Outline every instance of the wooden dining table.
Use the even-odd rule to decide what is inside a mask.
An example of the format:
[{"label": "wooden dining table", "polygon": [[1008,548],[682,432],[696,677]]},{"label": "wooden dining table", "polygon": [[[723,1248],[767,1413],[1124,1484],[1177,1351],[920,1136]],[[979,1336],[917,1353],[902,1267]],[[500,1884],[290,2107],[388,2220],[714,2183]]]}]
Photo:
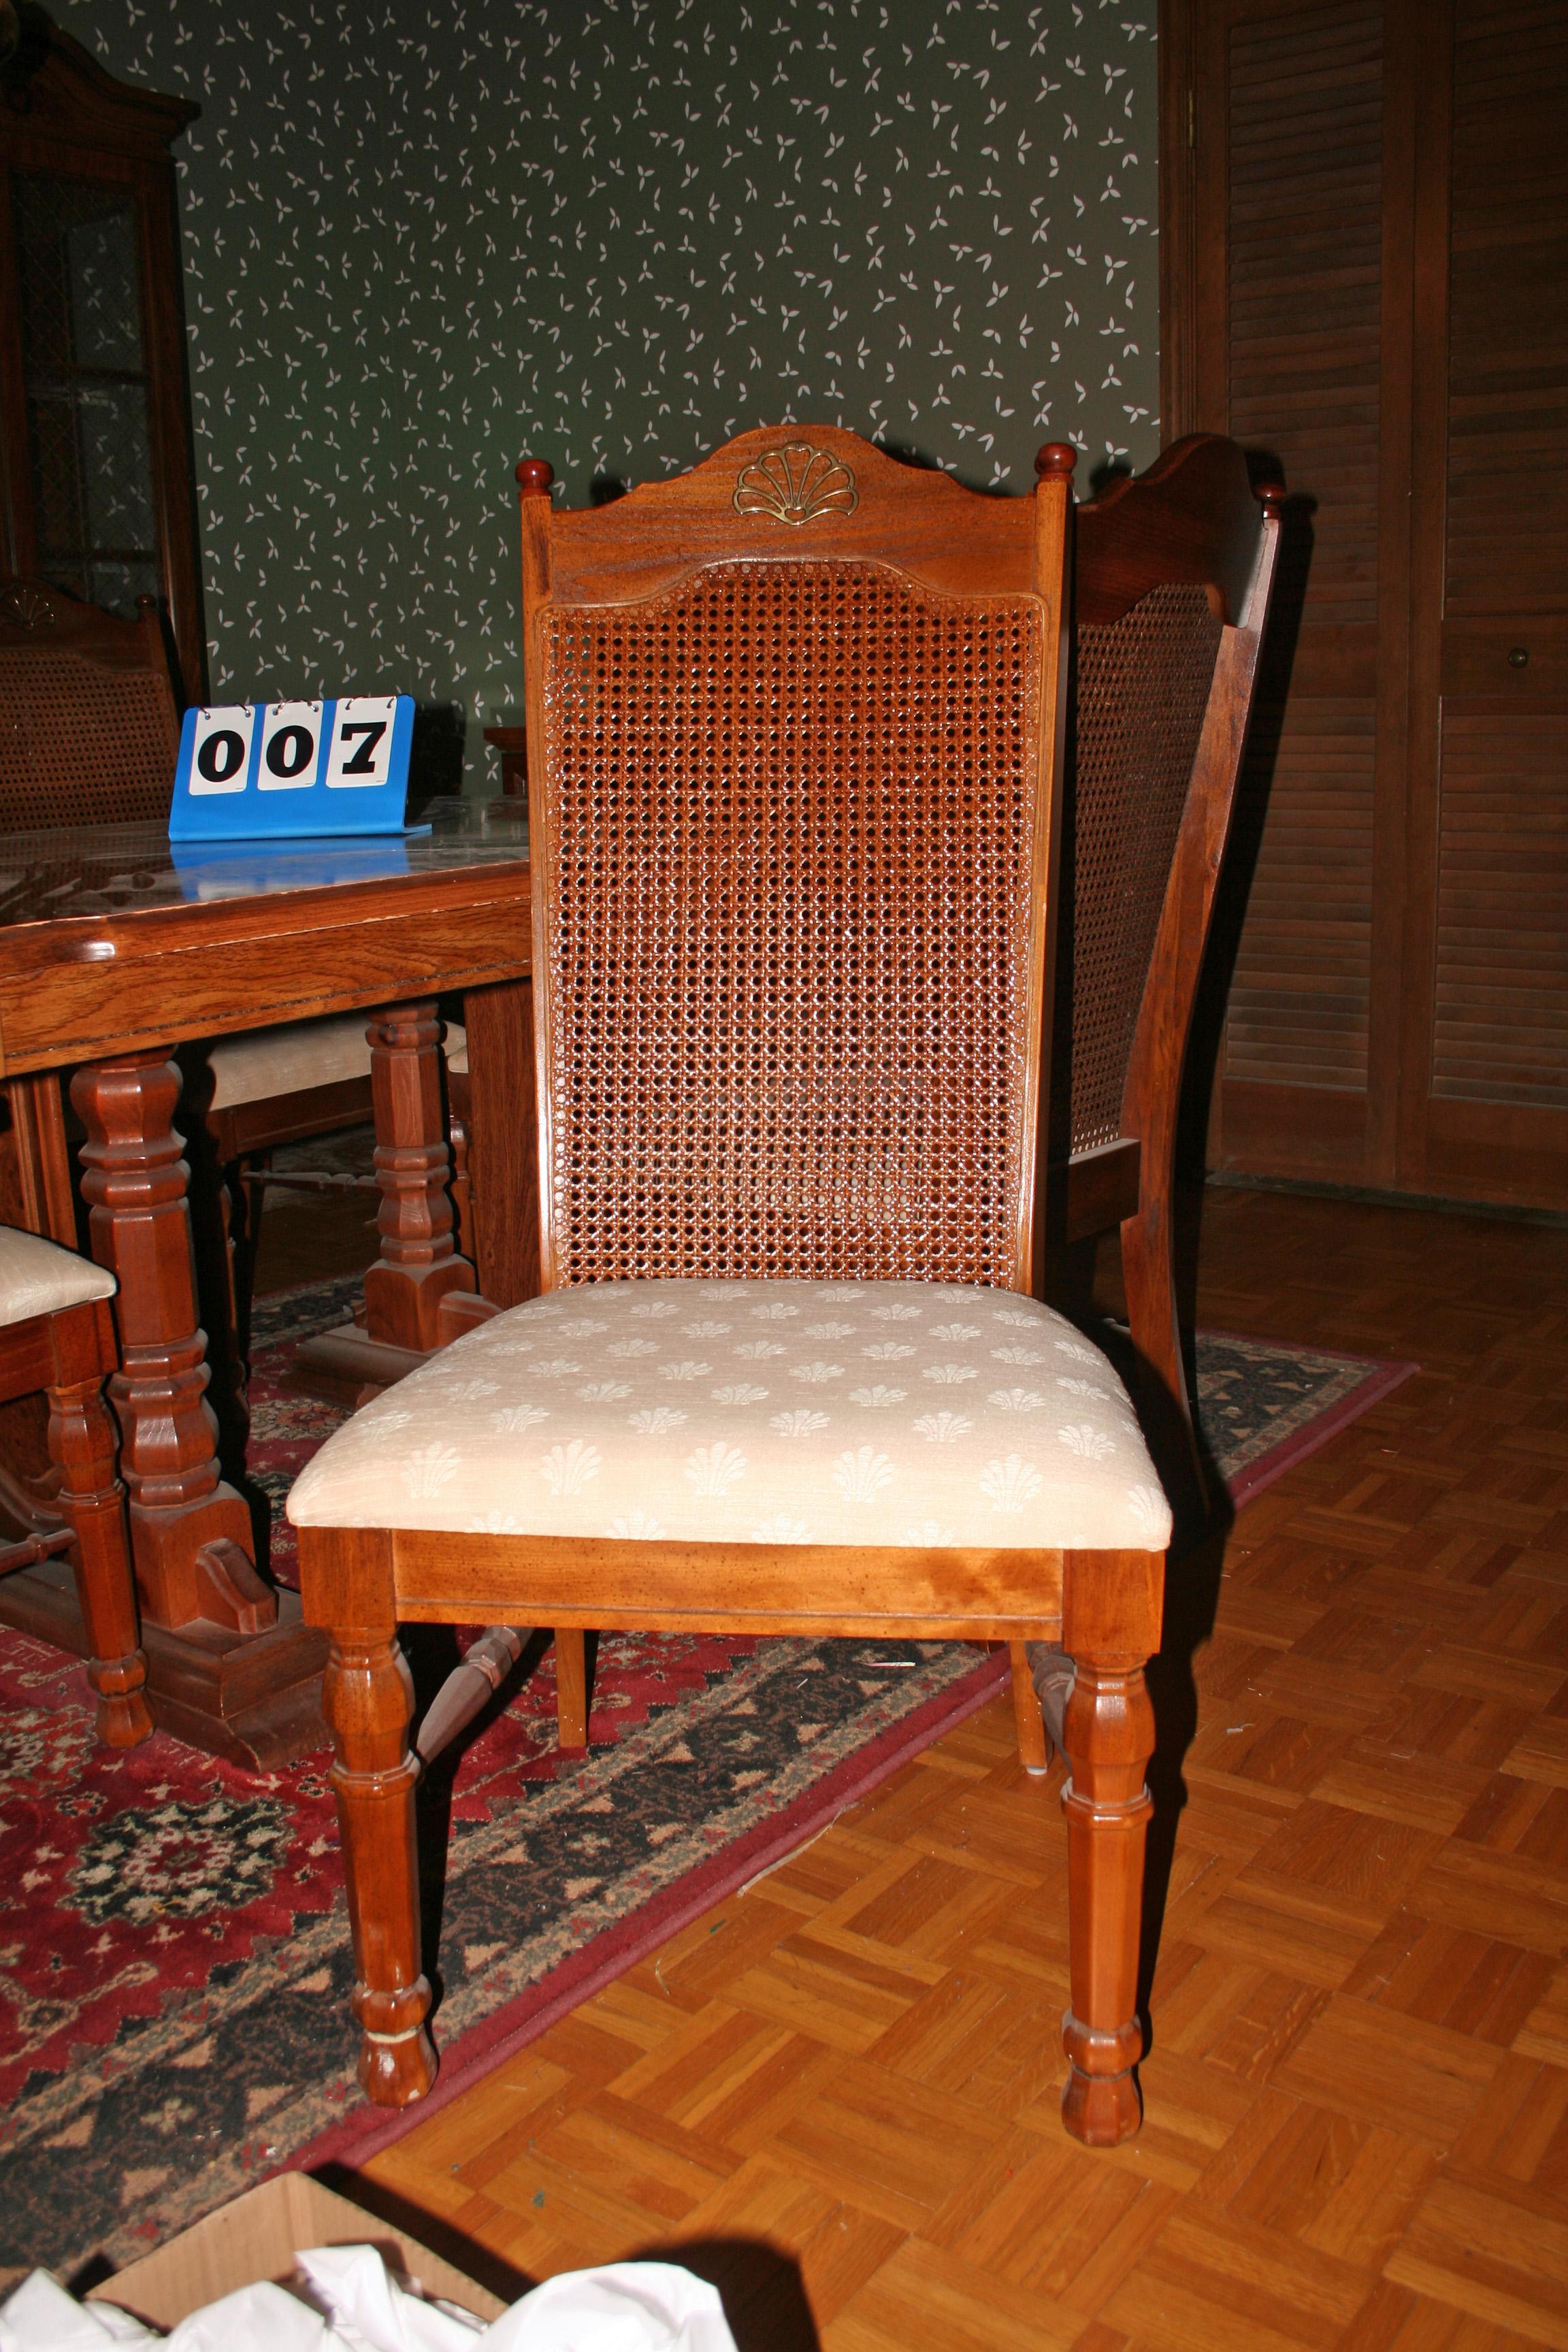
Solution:
[{"label": "wooden dining table", "polygon": [[[85,1135],[77,1149],[93,1255],[116,1274],[121,1361],[110,1394],[119,1423],[151,1703],[156,1722],[195,1745],[249,1767],[271,1768],[319,1744],[322,1639],[257,1559],[250,1504],[222,1474],[196,1289],[175,1046],[359,1007],[369,1013],[381,1249],[365,1284],[363,1325],[333,1337],[348,1391],[390,1381],[469,1322],[538,1288],[533,1153],[524,1146],[533,1117],[527,827],[523,814],[453,799],[427,805],[428,830],[409,836],[172,848],[161,825],[123,824],[0,835],[0,1067],[16,1127],[23,1221],[72,1247],[79,1234],[61,1077]],[[437,1001],[461,996],[468,1048],[477,1266],[456,1249]],[[85,1655],[69,1572],[48,1559],[0,1580],[0,1620]]]}]

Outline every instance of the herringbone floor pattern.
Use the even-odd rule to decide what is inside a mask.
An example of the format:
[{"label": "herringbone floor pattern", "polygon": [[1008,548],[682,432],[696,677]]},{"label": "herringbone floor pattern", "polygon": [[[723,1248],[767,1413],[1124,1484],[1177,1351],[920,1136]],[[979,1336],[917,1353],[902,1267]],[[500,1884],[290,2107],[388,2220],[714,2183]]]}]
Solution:
[{"label": "herringbone floor pattern", "polygon": [[1159,1686],[1163,1904],[1142,2137],[1115,2155],[1091,2155],[1063,2137],[1056,2108],[1065,1988],[1064,1842],[1056,1782],[1030,1783],[1017,1768],[1006,1702],[970,1720],[773,1874],[703,1919],[369,2165],[370,2179],[532,2273],[661,2248],[721,2279],[742,2347],[859,2352],[1345,2347],[1345,2352],[1470,2352],[1518,2343],[1568,2344],[1568,1233],[1274,1195],[1219,1192],[1206,1199],[1200,1310],[1206,1325],[1421,1360],[1424,1372],[1247,1509],[1227,1537],[1177,1569]]}]

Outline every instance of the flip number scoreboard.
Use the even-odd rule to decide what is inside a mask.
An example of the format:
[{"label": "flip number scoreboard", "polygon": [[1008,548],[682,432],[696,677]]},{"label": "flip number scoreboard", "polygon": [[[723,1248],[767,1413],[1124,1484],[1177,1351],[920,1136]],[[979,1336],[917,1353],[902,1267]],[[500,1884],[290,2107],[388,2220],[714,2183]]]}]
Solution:
[{"label": "flip number scoreboard", "polygon": [[170,839],[188,842],[403,832],[414,709],[411,697],[362,697],[190,709],[184,716],[170,820]]}]

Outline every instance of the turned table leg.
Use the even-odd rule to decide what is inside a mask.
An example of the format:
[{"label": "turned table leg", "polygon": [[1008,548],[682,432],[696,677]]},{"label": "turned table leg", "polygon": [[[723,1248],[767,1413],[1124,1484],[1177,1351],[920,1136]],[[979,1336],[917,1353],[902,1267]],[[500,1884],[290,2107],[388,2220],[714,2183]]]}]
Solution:
[{"label": "turned table leg", "polygon": [[220,1478],[215,1417],[204,1399],[208,1381],[205,1335],[198,1326],[183,1139],[172,1126],[182,1075],[166,1055],[153,1051],[81,1068],[71,1081],[71,1098],[88,1131],[80,1153],[94,1257],[117,1276],[121,1367],[109,1389],[121,1433],[121,1467],[129,1491],[132,1545],[144,1618],[172,1629],[203,1619],[241,1633],[258,1633],[277,1619],[276,1596],[254,1570],[250,1516],[242,1496]]},{"label": "turned table leg", "polygon": [[130,1748],[147,1737],[153,1727],[145,1696],[146,1663],[139,1643],[134,1592],[124,1518],[124,1490],[115,1474],[115,1432],[102,1401],[100,1377],[47,1388],[49,1454],[63,1476],[57,1501],[75,1537],[75,1576],[80,1612],[91,1648],[86,1673],[98,1696],[97,1726],[100,1738],[111,1748]]},{"label": "turned table leg", "polygon": [[412,1681],[395,1633],[373,1629],[334,1628],[323,1686],[323,1709],[336,1750],[331,1776],[338,1804],[356,1971],[353,2010],[363,2032],[358,2077],[369,2098],[381,2105],[402,2106],[424,2095],[434,2084],[437,2061],[426,2026],[432,1993],[421,1969],[415,1795],[419,1768],[406,1739],[414,1705]]},{"label": "turned table leg", "polygon": [[376,1142],[374,1161],[383,1197],[378,1221],[381,1237],[378,1260],[366,1273],[364,1290],[368,1333],[372,1339],[422,1352],[433,1349],[449,1334],[441,1330],[441,1301],[451,1293],[476,1291],[475,1269],[456,1250],[450,1187],[451,1167],[441,1095],[439,1046],[442,1032],[434,1003],[389,1007],[368,1023]]},{"label": "turned table leg", "polygon": [[1113,2146],[1134,2135],[1141,2122],[1141,2101],[1132,2071],[1141,2056],[1142,2037],[1136,2005],[1145,1835],[1152,1807],[1144,1774],[1154,1746],[1154,1723],[1141,1662],[1122,1658],[1099,1659],[1079,1655],[1062,1735],[1070,1775],[1062,1798],[1068,1830],[1070,2006],[1062,2028],[1070,2071],[1061,2098],[1067,2130],[1090,2146]]}]

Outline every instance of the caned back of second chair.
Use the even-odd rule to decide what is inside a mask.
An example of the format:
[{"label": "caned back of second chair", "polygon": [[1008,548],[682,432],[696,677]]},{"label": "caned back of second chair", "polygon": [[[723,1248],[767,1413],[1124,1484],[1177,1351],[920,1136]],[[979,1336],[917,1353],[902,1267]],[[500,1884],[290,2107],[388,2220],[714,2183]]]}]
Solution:
[{"label": "caned back of second chair", "polygon": [[0,829],[29,829],[167,817],[179,742],[179,720],[155,609],[147,599],[137,621],[127,621],[79,603],[45,582],[19,578],[0,581]]},{"label": "caned back of second chair", "polygon": [[1026,499],[984,499],[829,427],[744,435],[689,474],[594,511],[555,514],[521,468],[545,1283],[661,1276],[936,1278],[1029,1286],[1057,755],[1067,473],[1051,473]]},{"label": "caned back of second chair", "polygon": [[[1121,481],[1077,514],[1075,727],[1064,896],[1070,896],[1070,1036],[1059,1037],[1058,1093],[1069,1096],[1070,1153],[1079,1155],[1136,1132],[1127,1097],[1140,1028],[1186,1034],[1217,866],[1224,847],[1268,587],[1266,577],[1279,528],[1258,506],[1239,446],[1215,436],[1193,436],[1172,446],[1142,478]],[[1185,937],[1181,972],[1164,971],[1158,1002],[1150,997],[1157,937],[1175,916]],[[1179,1046],[1171,1082],[1180,1082]]]}]

